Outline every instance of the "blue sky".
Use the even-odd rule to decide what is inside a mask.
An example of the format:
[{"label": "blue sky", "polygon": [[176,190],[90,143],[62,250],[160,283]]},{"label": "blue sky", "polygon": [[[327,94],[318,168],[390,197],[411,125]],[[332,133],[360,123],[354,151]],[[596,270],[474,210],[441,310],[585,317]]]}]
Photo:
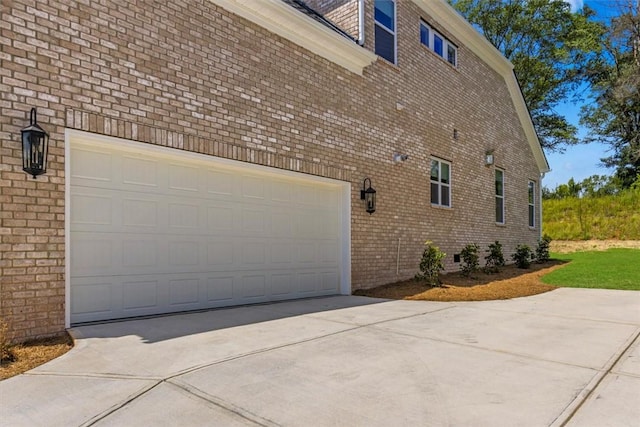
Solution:
[{"label": "blue sky", "polygon": [[[552,171],[546,174],[542,184],[551,189],[560,184],[566,183],[570,178],[574,178],[578,182],[592,175],[611,175],[614,170],[599,166],[600,159],[609,155],[608,146],[597,144],[570,146],[562,153],[547,152],[546,155]],[[612,0],[564,0],[572,5],[574,10],[586,5],[595,10],[599,18],[605,19],[614,13]],[[570,102],[557,107],[557,112],[567,117],[568,121],[579,128],[579,135],[584,135],[586,131],[579,126],[579,119],[580,105],[575,105]]]}]

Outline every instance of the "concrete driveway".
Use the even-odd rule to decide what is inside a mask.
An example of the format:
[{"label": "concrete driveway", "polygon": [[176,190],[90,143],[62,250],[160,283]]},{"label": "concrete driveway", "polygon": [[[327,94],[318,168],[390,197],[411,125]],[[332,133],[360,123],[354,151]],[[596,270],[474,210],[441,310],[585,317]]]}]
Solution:
[{"label": "concrete driveway", "polygon": [[637,425],[640,420],[640,292],[572,289],[560,289],[543,295],[506,301],[463,303],[441,303],[380,300],[341,296],[228,309],[74,328],[76,347],[66,355],[26,374],[0,382],[0,424],[10,426],[286,425],[301,426],[417,425],[422,426],[472,425],[477,426],[607,426]]}]

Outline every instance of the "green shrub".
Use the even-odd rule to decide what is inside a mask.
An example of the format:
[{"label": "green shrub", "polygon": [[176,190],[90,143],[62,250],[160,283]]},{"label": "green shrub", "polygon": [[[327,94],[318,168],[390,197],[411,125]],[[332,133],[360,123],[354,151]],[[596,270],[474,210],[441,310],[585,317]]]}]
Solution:
[{"label": "green shrub", "polygon": [[535,258],[538,263],[543,263],[549,261],[550,257],[549,251],[550,243],[553,240],[549,236],[545,234],[538,242],[535,252]]},{"label": "green shrub", "polygon": [[527,269],[531,265],[532,252],[531,248],[527,245],[519,245],[516,247],[516,251],[511,257],[515,263],[518,268]]},{"label": "green shrub", "polygon": [[444,270],[443,260],[447,255],[438,248],[439,247],[433,245],[430,241],[425,242],[425,247],[420,264],[419,263],[420,272],[416,274],[415,279],[421,281],[426,281],[431,286],[440,286],[439,273]]},{"label": "green shrub", "polygon": [[495,242],[489,245],[489,253],[485,258],[486,263],[485,264],[484,271],[487,273],[497,273],[500,271],[500,267],[504,266],[505,262],[502,248],[502,244],[496,240]]},{"label": "green shrub", "polygon": [[477,271],[479,267],[479,258],[478,253],[479,247],[476,243],[472,243],[466,245],[462,250],[460,254],[462,262],[460,266],[463,276],[469,276]]}]

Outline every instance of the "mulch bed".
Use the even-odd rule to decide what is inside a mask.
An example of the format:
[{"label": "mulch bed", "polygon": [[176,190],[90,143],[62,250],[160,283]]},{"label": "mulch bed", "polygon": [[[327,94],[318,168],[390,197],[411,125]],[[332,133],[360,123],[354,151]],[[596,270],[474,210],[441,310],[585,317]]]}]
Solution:
[{"label": "mulch bed", "polygon": [[459,272],[441,275],[442,287],[431,287],[422,282],[411,279],[381,286],[375,288],[355,291],[353,295],[392,299],[439,301],[477,301],[509,299],[539,294],[556,289],[556,287],[542,283],[540,279],[543,275],[563,266],[564,262],[557,260],[552,260],[543,264],[532,264],[529,269],[520,269],[512,265],[503,267],[499,273],[493,274],[487,274],[481,271],[473,274],[472,277],[465,277]]}]

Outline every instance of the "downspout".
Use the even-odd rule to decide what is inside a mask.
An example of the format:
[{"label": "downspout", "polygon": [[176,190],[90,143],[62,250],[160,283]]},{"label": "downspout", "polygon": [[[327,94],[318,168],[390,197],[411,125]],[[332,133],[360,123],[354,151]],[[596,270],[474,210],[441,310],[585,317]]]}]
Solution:
[{"label": "downspout", "polygon": [[542,196],[542,181],[545,175],[545,173],[544,172],[540,173],[539,187],[538,191],[539,195],[539,240],[542,240],[543,235],[542,228],[543,209],[542,204],[543,199]]},{"label": "downspout", "polygon": [[359,24],[358,33],[358,37],[357,42],[360,46],[364,46],[365,36],[365,21],[364,14],[365,16],[364,0],[358,0],[358,20]]}]

